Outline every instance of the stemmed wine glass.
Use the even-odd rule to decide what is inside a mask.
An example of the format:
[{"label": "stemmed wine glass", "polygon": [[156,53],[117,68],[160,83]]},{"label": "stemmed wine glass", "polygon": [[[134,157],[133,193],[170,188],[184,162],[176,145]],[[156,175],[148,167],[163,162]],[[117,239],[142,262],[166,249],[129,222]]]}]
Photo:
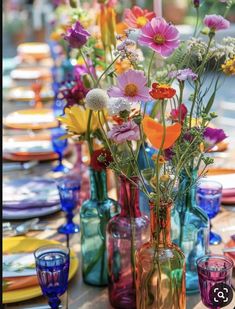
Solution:
[{"label": "stemmed wine glass", "polygon": [[62,138],[61,140],[61,137],[67,134],[66,130],[61,127],[59,127],[51,129],[51,136],[52,144],[54,151],[58,154],[59,160],[59,161],[58,165],[54,168],[53,169],[54,172],[58,172],[67,173],[69,170],[70,169],[65,166],[64,166],[62,161],[63,159],[64,150],[66,149],[68,145],[68,141],[67,138]]},{"label": "stemmed wine glass", "polygon": [[[218,213],[220,209],[221,200],[222,192],[222,186],[219,182],[205,179],[200,181],[197,187],[197,200],[198,206],[202,208],[207,214],[209,218],[210,219],[214,218]],[[220,235],[216,233],[211,231],[211,227],[212,225],[210,223],[210,228],[209,243],[212,245],[216,245],[220,243],[221,243],[222,239]]]},{"label": "stemmed wine glass", "polygon": [[207,255],[202,257],[197,260],[197,267],[199,280],[199,284],[202,302],[206,307],[218,309],[228,305],[231,301],[233,297],[233,292],[231,286],[232,273],[233,265],[233,261],[228,257],[221,255]]},{"label": "stemmed wine glass", "polygon": [[66,292],[68,285],[69,268],[70,262],[69,249],[61,245],[50,245],[41,247],[34,252],[35,259],[36,265],[36,270],[39,283],[44,296],[48,297],[48,303],[52,309],[59,308],[61,302],[59,297]]},{"label": "stemmed wine glass", "polygon": [[75,179],[67,177],[62,178],[57,180],[57,185],[59,192],[62,210],[66,213],[67,221],[68,222],[58,228],[58,232],[60,233],[67,234],[71,234],[76,233],[80,231],[80,227],[79,225],[74,223],[73,221],[73,217],[74,217],[73,211],[76,207],[77,206],[79,201],[80,183],[80,179]]}]

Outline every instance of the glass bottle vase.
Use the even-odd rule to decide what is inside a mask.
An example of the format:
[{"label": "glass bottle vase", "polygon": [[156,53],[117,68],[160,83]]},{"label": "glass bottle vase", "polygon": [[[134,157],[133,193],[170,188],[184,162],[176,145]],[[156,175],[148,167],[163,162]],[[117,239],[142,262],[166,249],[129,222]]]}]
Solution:
[{"label": "glass bottle vase", "polygon": [[208,237],[209,233],[209,219],[206,213],[201,208],[197,207],[195,194],[196,188],[197,170],[195,169],[191,171],[190,176],[187,175],[185,171],[181,173],[178,190],[177,201],[176,199],[175,207],[172,212],[172,228],[171,232],[172,236],[172,241],[180,247],[185,254],[186,262],[186,290],[187,294],[197,293],[199,290],[197,267],[196,262],[198,258],[207,254],[209,245]]},{"label": "glass bottle vase", "polygon": [[[149,239],[149,220],[147,216],[141,214],[139,204],[139,188],[126,178],[122,176],[119,179],[120,188],[119,189],[119,203],[121,207],[121,213],[110,220],[107,231],[108,266],[108,278],[109,282],[108,286],[109,290],[109,298],[111,305],[115,308],[136,308],[135,270],[135,251],[145,242]],[[134,183],[138,183],[138,179],[136,176],[131,178]]]},{"label": "glass bottle vase", "polygon": [[151,239],[140,248],[136,253],[136,283],[137,309],[186,309],[185,275],[185,258],[183,253],[180,248],[171,242],[170,231],[170,212],[172,204],[171,203],[165,204],[159,204],[159,211],[157,211],[154,204],[150,204]]},{"label": "glass bottle vase", "polygon": [[100,172],[90,168],[90,198],[82,203],[80,214],[81,236],[82,269],[83,279],[86,284],[97,286],[105,286],[108,284],[107,267],[106,232],[106,228],[109,220],[119,212],[119,207],[116,201],[108,197],[107,193],[106,172],[104,171]]}]

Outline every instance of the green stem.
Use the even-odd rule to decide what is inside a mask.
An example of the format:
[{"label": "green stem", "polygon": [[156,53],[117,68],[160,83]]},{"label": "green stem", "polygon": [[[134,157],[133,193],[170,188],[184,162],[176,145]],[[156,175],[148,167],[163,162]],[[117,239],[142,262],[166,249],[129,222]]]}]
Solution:
[{"label": "green stem", "polygon": [[196,80],[195,84],[195,88],[194,93],[193,100],[190,112],[189,125],[190,130],[192,125],[192,120],[193,112],[196,101],[198,89],[198,83]]},{"label": "green stem", "polygon": [[90,76],[93,82],[94,86],[96,85],[96,81],[93,76],[89,66],[84,55],[82,51],[82,49],[78,50],[80,51],[80,55],[82,56],[83,60],[88,71],[88,73]]},{"label": "green stem", "polygon": [[193,37],[195,37],[197,32],[198,25],[199,21],[199,9],[197,6],[196,11],[196,23],[194,32]]},{"label": "green stem", "polygon": [[91,129],[90,131],[91,123],[92,115],[93,111],[91,110],[89,110],[88,121],[87,128],[86,137],[88,144],[90,154],[90,158],[92,156],[93,152],[93,147],[91,137]]},{"label": "green stem", "polygon": [[117,60],[120,56],[119,54],[109,65],[103,72],[98,79],[95,85],[95,87],[99,86],[99,84],[102,78],[106,73],[113,65]]},{"label": "green stem", "polygon": [[150,77],[151,69],[153,60],[155,53],[153,50],[152,56],[151,56],[148,68],[148,72],[147,77],[148,77],[147,82],[148,87],[150,87],[150,81],[151,83]]}]

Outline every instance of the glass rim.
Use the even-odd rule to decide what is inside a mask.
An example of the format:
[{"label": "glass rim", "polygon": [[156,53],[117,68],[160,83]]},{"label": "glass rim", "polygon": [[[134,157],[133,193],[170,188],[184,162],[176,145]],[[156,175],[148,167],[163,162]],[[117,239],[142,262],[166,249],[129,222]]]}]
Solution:
[{"label": "glass rim", "polygon": [[[40,256],[40,250],[42,254],[44,250],[46,254],[46,250],[49,253],[61,251],[63,250],[64,253],[69,256],[70,254],[70,249],[67,247],[61,244],[52,244],[50,245],[45,245],[38,248],[34,251],[34,255],[35,259],[38,259]],[[55,258],[59,260],[61,258]],[[52,250],[49,250],[50,249]]]},{"label": "glass rim", "polygon": [[58,178],[55,182],[59,190],[75,190],[75,189],[79,190],[81,186],[81,180],[79,179],[75,179],[63,177],[62,178]]},{"label": "glass rim", "polygon": [[[227,268],[222,271],[227,271],[234,267],[235,266],[233,261],[230,257],[220,254],[222,255],[218,254],[207,254],[209,255],[205,255],[197,259],[196,262],[198,268],[206,270],[205,267],[200,266],[199,264],[202,260],[212,258],[220,260],[224,260],[228,262],[229,263],[228,267],[225,267]],[[217,272],[222,270],[215,270],[211,269],[213,270],[207,270],[211,272]]]},{"label": "glass rim", "polygon": [[206,179],[202,179],[198,181],[197,188],[200,188],[200,185],[203,184],[208,183],[212,183],[217,184],[218,187],[216,188],[211,187],[213,188],[206,188],[204,189],[209,189],[213,190],[214,189],[218,189],[222,190],[223,188],[222,184],[219,182],[215,180]]}]

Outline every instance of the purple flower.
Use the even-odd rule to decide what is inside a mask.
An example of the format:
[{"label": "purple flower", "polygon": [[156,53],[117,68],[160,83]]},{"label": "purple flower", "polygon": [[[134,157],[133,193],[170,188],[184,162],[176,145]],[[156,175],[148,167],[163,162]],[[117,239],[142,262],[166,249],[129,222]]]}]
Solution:
[{"label": "purple flower", "polygon": [[193,0],[194,7],[197,8],[200,6],[200,0]]},{"label": "purple flower", "polygon": [[107,133],[108,137],[118,144],[123,143],[127,141],[136,141],[140,139],[140,133],[138,125],[133,121],[132,120],[130,121],[122,123],[124,124],[118,125],[114,125],[111,130]]},{"label": "purple flower", "polygon": [[117,77],[117,86],[112,86],[108,91],[108,95],[111,97],[121,97],[126,99],[130,101],[131,102],[135,102],[139,101],[146,102],[150,99],[148,86],[147,88],[146,86],[147,80],[142,71],[130,70],[128,70],[122,74]]},{"label": "purple flower", "polygon": [[90,35],[83,27],[80,23],[80,22],[77,21],[71,28],[69,28],[64,36],[64,39],[69,42],[70,47],[75,48],[81,48],[85,43],[86,45],[87,40]]},{"label": "purple flower", "polygon": [[138,40],[140,45],[147,46],[164,57],[171,55],[175,49],[179,46],[179,32],[176,27],[171,24],[169,24],[162,18],[156,17],[147,23],[141,30],[141,34]]},{"label": "purple flower", "polygon": [[208,150],[212,148],[218,143],[222,141],[227,137],[225,133],[222,129],[217,129],[208,127],[204,130],[203,134],[205,143],[205,149]]},{"label": "purple flower", "polygon": [[87,59],[87,63],[89,68],[89,72],[87,66],[84,64],[75,65],[74,70],[74,74],[75,78],[80,78],[80,77],[85,75],[91,73],[96,80],[97,78],[96,71],[93,65],[91,60],[89,59]]},{"label": "purple flower", "polygon": [[180,81],[184,81],[188,79],[196,80],[198,76],[198,75],[193,72],[190,68],[188,68],[184,69],[175,71],[172,71],[167,75],[171,78],[176,78]]},{"label": "purple flower", "polygon": [[214,32],[219,30],[228,29],[230,25],[230,22],[220,15],[212,14],[214,15],[206,15],[203,21],[204,25],[210,28],[210,30]]}]

